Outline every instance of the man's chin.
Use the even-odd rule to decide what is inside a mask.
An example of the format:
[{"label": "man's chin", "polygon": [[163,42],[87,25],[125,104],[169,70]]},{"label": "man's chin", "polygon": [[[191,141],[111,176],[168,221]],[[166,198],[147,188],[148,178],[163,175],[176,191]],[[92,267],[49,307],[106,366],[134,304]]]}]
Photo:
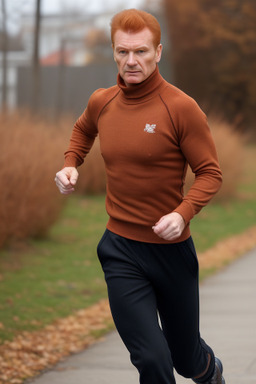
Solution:
[{"label": "man's chin", "polygon": [[134,75],[130,76],[125,76],[125,79],[124,80],[127,85],[135,85],[141,83],[143,80],[142,76],[137,75]]}]

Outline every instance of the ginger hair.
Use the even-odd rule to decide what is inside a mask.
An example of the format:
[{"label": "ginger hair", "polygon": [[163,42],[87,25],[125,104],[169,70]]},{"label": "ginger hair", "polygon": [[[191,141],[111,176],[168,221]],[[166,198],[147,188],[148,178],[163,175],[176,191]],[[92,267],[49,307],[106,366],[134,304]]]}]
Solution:
[{"label": "ginger hair", "polygon": [[161,28],[159,23],[155,17],[149,13],[141,10],[133,9],[127,9],[129,10],[124,10],[118,13],[112,18],[111,23],[111,37],[113,47],[114,45],[114,40],[115,34],[117,30],[121,30],[125,32],[130,32],[134,33],[139,32],[145,28],[147,28],[152,32],[153,36],[153,41],[155,48],[160,44],[161,38]]}]

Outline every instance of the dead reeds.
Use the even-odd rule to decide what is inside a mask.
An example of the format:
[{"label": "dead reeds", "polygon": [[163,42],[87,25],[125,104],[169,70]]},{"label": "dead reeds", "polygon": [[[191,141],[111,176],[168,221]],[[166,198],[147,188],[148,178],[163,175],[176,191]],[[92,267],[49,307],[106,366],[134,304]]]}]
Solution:
[{"label": "dead reeds", "polygon": [[[245,142],[246,142],[245,138],[242,134],[234,130],[226,121],[213,117],[209,117],[209,123],[217,150],[220,165],[223,175],[223,183],[221,188],[214,198],[215,201],[226,201],[232,198],[236,197],[239,184],[240,184],[243,177],[244,170],[244,166]],[[185,194],[192,184],[194,179],[194,176],[190,168],[188,171],[185,187]]]},{"label": "dead reeds", "polygon": [[56,172],[63,163],[62,154],[65,140],[67,144],[66,124],[64,120],[55,125],[33,116],[29,113],[24,111],[17,111],[9,115],[0,115],[1,148],[0,155],[0,183],[1,187],[0,198],[0,246],[12,240],[18,240],[33,236],[42,236],[57,218],[63,203],[63,199],[58,192],[54,182],[54,177]]}]

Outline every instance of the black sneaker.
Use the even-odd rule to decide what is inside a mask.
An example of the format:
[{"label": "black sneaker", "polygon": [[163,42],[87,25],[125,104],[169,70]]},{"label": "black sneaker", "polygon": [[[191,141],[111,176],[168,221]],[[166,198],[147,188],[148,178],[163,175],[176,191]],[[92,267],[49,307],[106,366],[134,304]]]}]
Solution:
[{"label": "black sneaker", "polygon": [[[222,377],[223,368],[222,364],[220,360],[221,359],[219,359],[215,357],[215,369],[214,374],[212,378],[206,382],[203,383],[206,384],[225,384],[225,380],[223,376]],[[195,383],[198,383],[195,381],[194,379]]]}]

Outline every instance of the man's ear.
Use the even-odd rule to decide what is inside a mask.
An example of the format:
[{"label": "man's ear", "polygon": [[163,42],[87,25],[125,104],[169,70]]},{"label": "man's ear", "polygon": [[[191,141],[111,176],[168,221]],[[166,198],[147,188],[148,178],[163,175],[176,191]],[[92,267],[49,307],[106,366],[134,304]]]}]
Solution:
[{"label": "man's ear", "polygon": [[112,42],[113,56],[115,63],[116,61],[115,54],[114,45]]},{"label": "man's ear", "polygon": [[161,59],[162,51],[163,47],[162,44],[159,44],[156,50],[156,62],[159,63]]}]

